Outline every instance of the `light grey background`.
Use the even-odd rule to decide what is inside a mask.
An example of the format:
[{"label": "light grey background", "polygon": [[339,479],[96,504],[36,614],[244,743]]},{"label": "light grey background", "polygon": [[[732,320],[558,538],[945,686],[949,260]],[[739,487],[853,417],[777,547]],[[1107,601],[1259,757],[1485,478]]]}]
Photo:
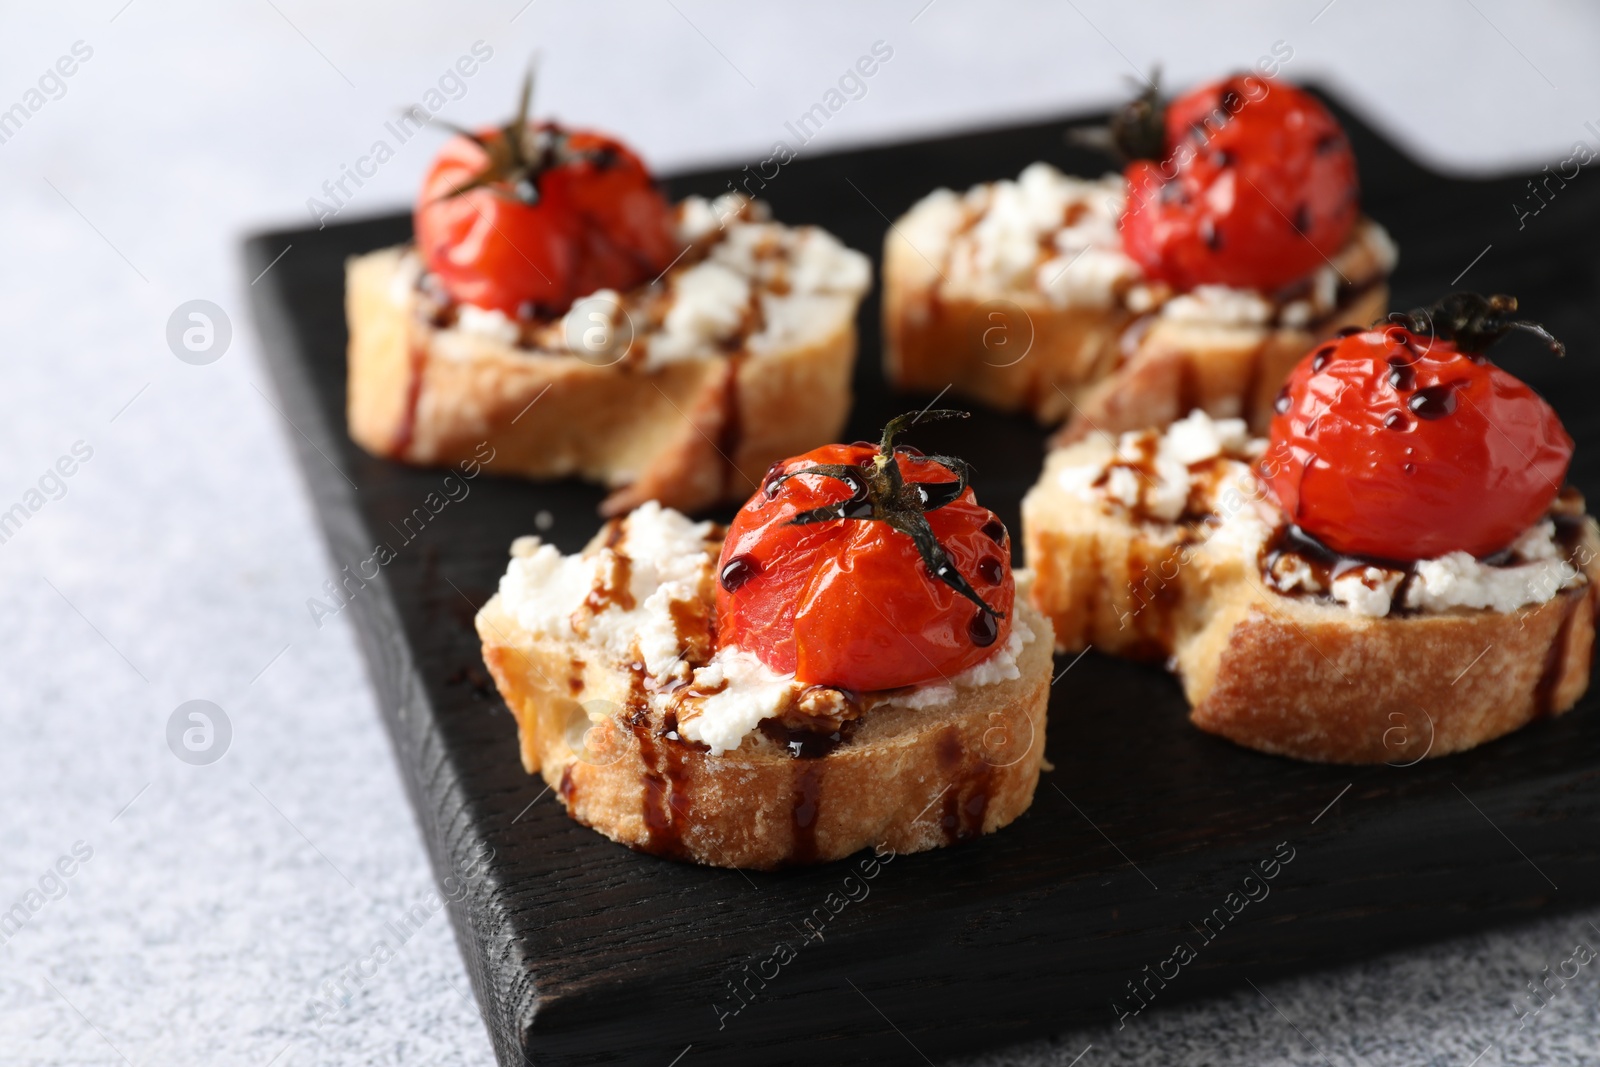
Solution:
[{"label": "light grey background", "polygon": [[[490,1055],[446,918],[439,911],[320,1028],[310,1000],[434,887],[343,615],[315,627],[305,606],[330,573],[251,332],[236,242],[249,228],[308,221],[307,203],[480,38],[495,54],[442,115],[468,124],[503,118],[529,52],[543,52],[540,110],[620,132],[663,170],[701,161],[756,158],[877,39],[895,56],[807,151],[1102,104],[1125,94],[1125,78],[1160,61],[1176,85],[1251,62],[1281,39],[1295,50],[1286,75],[1321,79],[1430,162],[1478,172],[1560,159],[1600,114],[1600,14],[1592,4],[1477,0],[1185,4],[888,2],[785,5],[693,0],[334,5],[306,0],[99,0],[93,3],[6,5],[0,15],[0,110],[81,40],[94,54],[0,151],[0,313],[7,349],[0,398],[0,511],[16,502],[80,440],[94,453],[0,550],[6,611],[0,614],[0,911],[25,895],[77,841],[93,856],[0,952],[0,1064],[487,1064]],[[1526,1031],[1506,1033],[1524,983],[1598,931],[1577,915],[1163,1013],[985,1061],[1080,1063],[1465,1064],[1498,1039],[1479,1062],[1562,1064],[1596,1060],[1596,982],[1590,966]],[[193,698],[220,704],[233,727],[230,751],[210,767],[180,762],[166,746],[168,716]],[[209,366],[180,362],[165,342],[169,314],[194,298],[220,304],[234,325],[231,348]],[[407,204],[438,137],[409,142],[354,197],[345,218]]]}]

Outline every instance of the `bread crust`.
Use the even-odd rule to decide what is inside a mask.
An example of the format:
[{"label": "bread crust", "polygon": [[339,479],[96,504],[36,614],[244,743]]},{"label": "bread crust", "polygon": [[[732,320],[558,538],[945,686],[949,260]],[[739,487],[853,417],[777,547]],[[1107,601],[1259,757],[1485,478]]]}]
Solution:
[{"label": "bread crust", "polygon": [[1180,675],[1194,725],[1251,749],[1315,762],[1404,764],[1468,749],[1573,706],[1588,688],[1600,592],[1600,528],[1587,517],[1573,557],[1586,580],[1544,603],[1508,613],[1468,609],[1380,618],[1365,617],[1338,605],[1280,595],[1264,587],[1254,563],[1207,551],[1187,540],[1179,526],[1134,523],[1068,493],[1055,483],[1055,474],[1094,442],[1055,452],[1023,505],[1025,556],[1034,575],[1032,602],[1053,621],[1058,648],[1069,652],[1091,647],[1104,652],[1166,661]]},{"label": "bread crust", "polygon": [[1216,417],[1244,417],[1253,431],[1264,431],[1272,416],[1271,405],[1287,372],[1313,345],[1349,325],[1366,326],[1387,312],[1388,288],[1373,262],[1374,281],[1346,297],[1334,311],[1308,328],[1214,325],[1138,316],[1124,307],[1056,306],[1039,290],[981,293],[955,291],[896,226],[886,235],[883,264],[884,373],[898,389],[932,392],[947,388],[1004,411],[1028,411],[1044,425],[1065,422],[1063,444],[1098,430],[1113,433],[1168,422],[1199,406]]},{"label": "bread crust", "polygon": [[390,248],[353,258],[347,264],[348,420],[352,439],[375,455],[424,466],[450,466],[474,461],[493,471],[543,479],[578,476],[613,488],[602,513],[620,514],[651,498],[686,512],[750,494],[770,464],[836,438],[848,416],[855,351],[854,298],[821,301],[818,308],[831,317],[811,338],[787,350],[747,357],[690,359],[647,371],[620,364],[601,367],[571,355],[520,349],[484,335],[437,329],[416,313],[415,296],[397,301],[393,291],[406,249]]},{"label": "bread crust", "polygon": [[712,757],[695,744],[666,737],[643,709],[633,672],[583,645],[536,637],[518,627],[495,596],[476,617],[486,663],[517,722],[522,760],[528,772],[541,774],[575,820],[637,850],[713,866],[764,869],[839,859],[868,847],[904,853],[926,850],[996,831],[1030,806],[1043,757],[1053,641],[1048,622],[1019,599],[1018,612],[1038,635],[1018,655],[1019,679],[965,689],[949,704],[919,710],[881,704],[865,712],[852,739],[823,757],[796,759],[757,732],[735,751]]}]

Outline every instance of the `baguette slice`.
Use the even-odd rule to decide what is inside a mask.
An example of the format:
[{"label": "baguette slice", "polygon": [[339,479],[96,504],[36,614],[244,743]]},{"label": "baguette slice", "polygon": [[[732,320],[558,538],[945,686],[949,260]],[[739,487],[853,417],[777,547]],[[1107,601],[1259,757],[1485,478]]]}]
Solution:
[{"label": "baguette slice", "polygon": [[[620,514],[651,498],[685,511],[748,495],[771,463],[836,438],[848,416],[856,345],[855,316],[861,292],[812,292],[791,295],[781,342],[749,354],[749,333],[732,338],[729,353],[685,358],[648,368],[632,361],[585,360],[568,351],[524,347],[487,334],[437,325],[422,313],[413,260],[405,248],[390,248],[353,258],[347,264],[348,420],[351,438],[372,454],[423,466],[449,466],[474,461],[493,471],[542,479],[576,476],[613,488],[602,513]],[[642,352],[652,339],[643,332],[631,344]]]},{"label": "baguette slice", "polygon": [[[1296,317],[1275,310],[1267,322],[1242,321],[1224,308],[1210,318],[1190,299],[1186,318],[1152,305],[1172,295],[1136,277],[1137,267],[1121,255],[1115,221],[1121,210],[1121,180],[1080,181],[1036,163],[1017,181],[979,186],[959,199],[944,191],[929,196],[894,224],[885,238],[883,316],[885,373],[901,389],[933,392],[948,388],[1004,411],[1028,411],[1044,425],[1065,422],[1063,444],[1097,430],[1112,433],[1164,424],[1198,407],[1217,417],[1242,417],[1259,433],[1270,423],[1272,402],[1289,369],[1309,348],[1347,326],[1365,326],[1386,312],[1394,249],[1378,224],[1364,218],[1347,246],[1322,271],[1319,309]],[[1086,219],[1098,226],[1081,255],[1061,251],[1025,277],[1011,277],[976,262],[964,240],[1000,211],[1037,213],[1053,196],[1065,200],[1053,217]],[[1081,288],[1054,299],[1044,289],[1079,272],[1085,276]],[[1259,295],[1226,290],[1223,295],[1259,300]],[[1042,246],[1064,229],[1037,234]]]},{"label": "baguette slice", "polygon": [[1471,748],[1546,716],[1568,711],[1588,688],[1600,587],[1600,529],[1586,516],[1569,558],[1582,577],[1547,601],[1508,613],[1476,608],[1372,618],[1325,600],[1281,595],[1264,584],[1256,559],[1209,541],[1203,525],[1135,520],[1065,490],[1057,479],[1063,469],[1097,462],[1112,446],[1094,438],[1054,452],[1023,505],[1026,558],[1035,575],[1032,600],[1053,622],[1058,647],[1167,661],[1180,676],[1194,725],[1251,749],[1318,762],[1404,764]]},{"label": "baguette slice", "polygon": [[675,726],[644,700],[640,670],[583,641],[538,636],[520,627],[497,593],[476,616],[486,663],[517,722],[523,767],[544,777],[575,820],[639,851],[713,866],[762,869],[835,860],[870,846],[902,853],[931,849],[999,830],[1030,807],[1043,758],[1053,639],[1047,621],[1018,597],[1017,618],[1037,635],[1018,653],[1018,679],[957,688],[956,700],[920,709],[869,700],[852,737],[823,756],[792,757],[780,731],[754,731],[734,750],[713,756],[702,746],[678,738]]}]

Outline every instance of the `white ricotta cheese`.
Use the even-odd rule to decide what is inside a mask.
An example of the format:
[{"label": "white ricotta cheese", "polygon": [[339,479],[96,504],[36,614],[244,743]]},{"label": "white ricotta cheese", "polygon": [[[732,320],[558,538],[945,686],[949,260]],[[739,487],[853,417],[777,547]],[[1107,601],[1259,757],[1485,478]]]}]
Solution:
[{"label": "white ricotta cheese", "polygon": [[676,235],[681,243],[688,244],[701,240],[716,231],[721,226],[722,221],[707,199],[699,196],[691,196],[684,199],[679,206]]},{"label": "white ricotta cheese", "polygon": [[1333,579],[1331,586],[1331,596],[1357,614],[1373,617],[1387,616],[1391,608],[1393,595],[1403,576],[1398,572],[1369,566],[1346,572]]},{"label": "white ricotta cheese", "polygon": [[1109,307],[1114,304],[1117,288],[1138,280],[1142,274],[1137,264],[1118,249],[1105,247],[1085,247],[1079,251],[1061,254],[1040,264],[1035,273],[1035,285],[1057,306]]},{"label": "white ricotta cheese", "polygon": [[930,683],[886,697],[884,703],[918,709],[944,705],[954,700],[960,688],[974,688],[1018,679],[1022,676],[1017,662],[1024,648],[1036,638],[1036,634],[1020,616],[1014,614],[1011,632],[1006,644],[987,659],[938,683]]},{"label": "white ricotta cheese", "polygon": [[[1097,466],[1063,468],[1057,478],[1064,489],[1085,500],[1110,499],[1129,509],[1138,509],[1150,517],[1171,522],[1184,514],[1192,489],[1191,465],[1247,448],[1249,438],[1242,419],[1214,419],[1198,408],[1160,434],[1149,431],[1131,431],[1120,435],[1114,456]],[[1103,486],[1096,486],[1103,472],[1105,478]]]},{"label": "white ricotta cheese", "polygon": [[464,333],[489,338],[508,345],[515,344],[520,336],[520,328],[515,321],[497,309],[484,309],[471,304],[461,303],[457,310],[456,328]]},{"label": "white ricotta cheese", "polygon": [[660,332],[648,339],[647,362],[651,367],[710,354],[719,342],[732,336],[742,323],[750,302],[751,283],[749,278],[719,262],[708,259],[677,274],[672,279],[673,300]]},{"label": "white ricotta cheese", "polygon": [[1163,306],[1160,313],[1162,318],[1183,322],[1233,326],[1263,325],[1272,319],[1274,310],[1271,303],[1258,293],[1219,285],[1202,285],[1194,288],[1191,292],[1174,297]]},{"label": "white ricotta cheese", "polygon": [[719,692],[687,702],[678,724],[679,734],[687,739],[708,745],[713,756],[738,748],[744,739],[762,720],[779,715],[793,699],[795,680],[793,674],[780,674],[767,667],[754,653],[730,646],[718,650],[707,665],[695,671],[691,683],[693,689],[713,689],[723,686]]},{"label": "white ricotta cheese", "polygon": [[[579,635],[578,624],[585,626],[588,640],[622,660],[638,655],[651,675],[664,678],[676,673],[682,646],[670,606],[675,602],[695,602],[714,560],[706,540],[713,528],[710,522],[695,523],[678,512],[652,501],[640,506],[623,521],[623,536],[616,550],[604,547],[588,555],[566,556],[535,538],[521,538],[513,545],[513,558],[499,586],[502,604],[521,627],[536,635],[570,639]],[[617,554],[627,557],[628,587],[632,608],[608,601],[599,613],[586,606],[587,597],[613,569]]]},{"label": "white ricotta cheese", "polygon": [[1417,563],[1415,577],[1406,590],[1405,606],[1422,611],[1441,611],[1453,608],[1486,608],[1503,613],[1550,600],[1563,589],[1578,582],[1579,571],[1561,557],[1553,539],[1553,524],[1547,521],[1532,530],[1517,543],[1538,554],[1525,562],[1499,567],[1486,566],[1465,552],[1452,552],[1440,558]]},{"label": "white ricotta cheese", "polygon": [[671,305],[660,331],[649,338],[646,348],[646,367],[719,354],[721,342],[731,339],[744,324],[752,306],[752,293],[770,326],[751,336],[750,353],[759,356],[804,333],[808,317],[822,309],[815,297],[821,294],[837,294],[857,298],[870,286],[870,262],[863,254],[848,248],[827,232],[814,227],[789,228],[775,223],[739,219],[725,224],[723,238],[713,246],[706,260],[667,276]]}]

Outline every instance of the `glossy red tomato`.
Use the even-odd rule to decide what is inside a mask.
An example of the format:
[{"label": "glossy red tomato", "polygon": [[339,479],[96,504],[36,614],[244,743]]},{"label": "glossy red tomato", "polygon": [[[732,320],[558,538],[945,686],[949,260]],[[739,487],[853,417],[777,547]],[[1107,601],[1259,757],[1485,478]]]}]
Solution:
[{"label": "glossy red tomato", "polygon": [[1574,446],[1551,407],[1520,380],[1450,340],[1394,324],[1381,325],[1322,345],[1295,367],[1280,397],[1261,471],[1289,519],[1338,552],[1401,561],[1431,559],[1459,549],[1481,558],[1505,548],[1546,513],[1565,476]]},{"label": "glossy red tomato", "polygon": [[623,291],[653,279],[679,254],[671,210],[642,162],[622,143],[599,133],[566,129],[551,122],[507,127],[453,138],[442,148],[424,182],[415,211],[415,232],[422,257],[453,299],[515,316],[525,310],[544,317],[564,313],[574,300],[604,287]]},{"label": "glossy red tomato", "polygon": [[1340,125],[1318,100],[1292,85],[1248,74],[1197,88],[1172,102],[1165,112],[1161,159],[1137,159],[1125,169],[1130,193],[1122,224],[1124,249],[1150,276],[1183,290],[1210,283],[1272,292],[1304,277],[1343,248],[1359,215],[1357,171],[1353,155]]},{"label": "glossy red tomato", "polygon": [[[891,446],[895,423],[884,435],[890,449],[863,444],[826,446],[775,465],[764,485],[739,511],[727,536],[719,566],[718,642],[751,651],[776,672],[794,673],[800,682],[863,692],[941,681],[990,657],[1008,640],[1015,589],[1006,527],[965,487],[964,464]],[[796,473],[810,469],[830,471],[834,477]],[[943,580],[934,575],[945,566],[955,573]]]}]

